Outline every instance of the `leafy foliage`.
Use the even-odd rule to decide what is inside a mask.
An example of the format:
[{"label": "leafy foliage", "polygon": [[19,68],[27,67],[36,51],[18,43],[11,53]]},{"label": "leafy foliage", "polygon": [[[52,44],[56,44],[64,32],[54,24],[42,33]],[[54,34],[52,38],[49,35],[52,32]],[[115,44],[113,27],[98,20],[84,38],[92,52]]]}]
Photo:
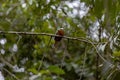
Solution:
[{"label": "leafy foliage", "polygon": [[81,41],[73,39],[68,39],[64,38],[60,43],[57,48],[53,48],[54,41],[53,37],[49,36],[41,35],[36,35],[8,34],[0,33],[0,68],[6,80],[29,80],[27,79],[34,80],[91,80],[119,80],[119,64],[120,50],[119,52],[120,46],[120,23],[119,25],[120,19],[119,15],[120,7],[120,1],[118,0],[80,0],[72,0],[68,1],[60,0],[4,0],[0,0],[0,31],[14,31],[29,32],[46,33],[55,34],[58,28],[64,28],[65,36],[70,36],[74,38],[80,39]]}]

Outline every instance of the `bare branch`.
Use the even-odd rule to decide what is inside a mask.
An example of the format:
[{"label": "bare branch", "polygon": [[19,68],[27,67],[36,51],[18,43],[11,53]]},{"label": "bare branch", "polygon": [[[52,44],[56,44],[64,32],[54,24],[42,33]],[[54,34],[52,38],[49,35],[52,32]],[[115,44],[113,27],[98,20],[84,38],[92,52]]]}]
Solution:
[{"label": "bare branch", "polygon": [[47,36],[56,37],[60,37],[68,39],[82,41],[82,42],[91,43],[86,39],[88,38],[84,38],[80,37],[78,38],[65,36],[61,36],[53,34],[47,33],[41,33],[27,32],[23,32],[9,31],[0,31],[1,36],[3,34],[11,34],[24,35],[40,35]]}]

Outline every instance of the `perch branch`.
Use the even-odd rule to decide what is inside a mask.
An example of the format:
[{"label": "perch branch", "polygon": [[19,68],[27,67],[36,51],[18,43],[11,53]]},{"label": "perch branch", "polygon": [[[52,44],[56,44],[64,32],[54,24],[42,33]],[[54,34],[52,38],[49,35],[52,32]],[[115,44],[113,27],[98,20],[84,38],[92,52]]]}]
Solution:
[{"label": "perch branch", "polygon": [[23,32],[9,31],[0,31],[1,36],[3,34],[15,34],[19,35],[17,34],[22,35],[38,35],[49,36],[53,37],[57,36],[55,37],[60,37],[72,40],[76,40],[88,43],[92,45],[95,49],[100,58],[105,62],[107,62],[111,64],[110,62],[109,62],[100,54],[95,45],[97,43],[95,43],[89,39],[80,37],[81,38],[75,37],[61,36],[53,34],[47,33],[41,33],[27,32]]},{"label": "perch branch", "polygon": [[90,43],[86,38],[78,38],[65,36],[61,36],[53,34],[47,33],[41,33],[27,32],[23,32],[9,31],[0,31],[1,36],[3,34],[13,34],[26,35],[40,35],[47,36],[56,37],[60,37],[72,40],[76,40],[85,42]]}]

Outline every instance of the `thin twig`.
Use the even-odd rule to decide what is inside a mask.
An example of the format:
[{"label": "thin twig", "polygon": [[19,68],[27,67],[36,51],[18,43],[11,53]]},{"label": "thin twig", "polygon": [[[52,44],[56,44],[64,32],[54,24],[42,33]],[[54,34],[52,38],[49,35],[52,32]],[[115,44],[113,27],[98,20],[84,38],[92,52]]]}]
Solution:
[{"label": "thin twig", "polygon": [[[43,62],[45,57],[44,53],[41,59],[41,64],[39,65],[38,72],[40,70],[43,64]],[[51,41],[52,37],[50,37],[47,47],[48,50],[48,48]],[[46,51],[47,51],[47,50],[46,50]]]},{"label": "thin twig", "polygon": [[86,58],[87,52],[87,48],[86,46],[84,54],[83,63],[81,74],[79,80],[82,80],[82,77],[84,72],[86,59],[87,57]]},{"label": "thin twig", "polygon": [[14,77],[16,80],[21,80],[19,78],[9,71],[7,69],[3,68],[3,70],[7,72],[10,76]]},{"label": "thin twig", "polygon": [[0,61],[9,67],[13,69],[13,65],[8,62],[0,55]]},{"label": "thin twig", "polygon": [[[0,61],[2,62],[10,68],[14,69],[13,68],[13,65],[8,62],[0,55]],[[5,71],[17,80],[21,80],[19,79],[13,74],[9,71],[7,69],[3,68],[4,72]]]},{"label": "thin twig", "polygon": [[112,75],[117,71],[116,69],[114,70],[108,75],[107,80],[108,80],[112,79],[110,78],[114,76]]},{"label": "thin twig", "polygon": [[20,41],[22,37],[21,35],[17,34],[18,35],[17,46]]}]

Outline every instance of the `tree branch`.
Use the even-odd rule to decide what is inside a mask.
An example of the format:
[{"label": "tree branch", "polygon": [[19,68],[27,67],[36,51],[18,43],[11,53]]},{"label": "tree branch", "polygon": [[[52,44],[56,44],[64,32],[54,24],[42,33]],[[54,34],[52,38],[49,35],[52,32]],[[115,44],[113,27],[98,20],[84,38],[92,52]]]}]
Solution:
[{"label": "tree branch", "polygon": [[40,35],[47,36],[56,37],[60,37],[68,39],[81,41],[84,42],[92,44],[87,40],[89,39],[80,37],[78,38],[65,36],[61,36],[53,34],[47,33],[41,33],[27,32],[23,32],[9,31],[0,31],[0,35],[5,34],[12,34],[25,35]]},{"label": "tree branch", "polygon": [[56,37],[60,37],[72,40],[76,40],[80,41],[91,44],[94,48],[101,59],[105,62],[107,62],[111,64],[111,65],[113,65],[109,62],[100,54],[95,45],[97,43],[95,43],[89,39],[81,37],[75,37],[61,36],[57,35],[48,33],[41,33],[27,32],[23,32],[9,31],[0,31],[0,35],[7,34],[11,34],[24,35],[40,35],[47,36]]},{"label": "tree branch", "polygon": [[16,79],[16,80],[20,80],[20,79],[8,70],[5,68],[2,69],[7,72],[8,73],[10,73],[8,74]]},{"label": "tree branch", "polygon": [[0,55],[0,61],[9,67],[13,69],[13,65],[8,62]]},{"label": "tree branch", "polygon": [[[76,40],[80,41],[91,44],[97,53],[100,58],[105,62],[109,63],[111,68],[113,68],[115,65],[108,61],[100,54],[95,45],[98,44],[94,42],[87,38],[79,37],[75,37],[61,36],[57,35],[48,33],[41,33],[27,32],[23,32],[9,31],[0,31],[0,35],[7,34],[11,34],[24,35],[40,35],[47,36],[56,37],[54,36],[59,37],[60,37],[72,40]],[[119,66],[116,67],[120,70]]]}]

